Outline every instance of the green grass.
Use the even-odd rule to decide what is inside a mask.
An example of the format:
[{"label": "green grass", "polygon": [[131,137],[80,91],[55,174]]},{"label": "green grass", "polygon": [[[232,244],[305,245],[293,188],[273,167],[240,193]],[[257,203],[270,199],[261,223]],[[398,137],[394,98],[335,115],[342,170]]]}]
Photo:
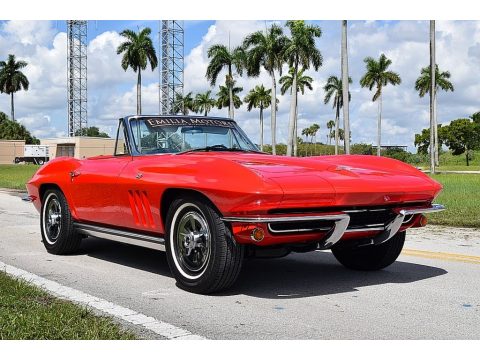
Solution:
[{"label": "green grass", "polygon": [[26,165],[20,164],[18,165],[0,165],[0,188],[4,188],[25,190],[25,184],[32,176],[35,172],[40,166],[34,165]]},{"label": "green grass", "polygon": [[[440,172],[443,171],[480,171],[480,166],[476,166],[470,165],[471,166],[461,165],[442,165],[438,167],[436,167],[436,171]],[[429,166],[424,165],[422,166],[418,166],[424,170],[429,170]]]},{"label": "green grass", "polygon": [[42,290],[21,280],[18,280],[0,271],[0,340],[11,339],[68,339],[72,340],[83,339],[99,339],[103,340],[112,339],[135,339],[135,335],[122,329],[109,318],[95,315],[88,309],[54,297]]},{"label": "green grass", "polygon": [[[439,167],[436,168],[440,171],[445,170],[454,170],[461,171],[465,170],[476,171],[480,171],[480,151],[476,150],[478,151],[473,151],[472,158],[468,167],[466,163],[465,155],[452,155],[451,151],[442,152],[439,157]],[[424,154],[423,159],[420,163],[415,165],[425,169],[429,169],[430,165],[428,156]]]},{"label": "green grass", "polygon": [[478,194],[480,187],[480,174],[437,174],[432,177],[444,186],[443,190],[435,201],[446,206],[448,210],[438,213],[429,215],[429,223],[441,225],[460,226],[473,227],[480,228],[480,198]]}]

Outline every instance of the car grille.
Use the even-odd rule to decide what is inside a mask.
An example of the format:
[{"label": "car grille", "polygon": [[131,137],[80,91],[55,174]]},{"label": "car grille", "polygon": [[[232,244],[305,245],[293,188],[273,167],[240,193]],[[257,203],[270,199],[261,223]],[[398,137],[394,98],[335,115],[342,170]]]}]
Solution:
[{"label": "car grille", "polygon": [[380,224],[384,224],[393,220],[395,216],[392,210],[389,209],[367,210],[344,211],[350,216],[349,228],[354,228],[370,226]]},{"label": "car grille", "polygon": [[[370,208],[365,208],[361,209],[357,208],[343,209],[336,209],[331,211],[347,213],[350,217],[349,225],[346,231],[365,231],[370,229],[375,230],[381,230],[383,227],[394,219],[396,215],[391,208],[383,208],[374,207]],[[333,228],[334,223],[332,221],[320,220],[306,220],[308,221],[277,222],[273,222],[268,225],[271,233],[281,235],[297,233],[320,232],[326,232]],[[285,211],[285,209],[280,209],[283,211],[271,211],[271,213],[275,213],[292,214],[292,212]],[[301,212],[304,214],[312,211],[307,211]],[[300,211],[295,211],[295,213],[300,213]],[[319,213],[317,210],[315,213]]]}]

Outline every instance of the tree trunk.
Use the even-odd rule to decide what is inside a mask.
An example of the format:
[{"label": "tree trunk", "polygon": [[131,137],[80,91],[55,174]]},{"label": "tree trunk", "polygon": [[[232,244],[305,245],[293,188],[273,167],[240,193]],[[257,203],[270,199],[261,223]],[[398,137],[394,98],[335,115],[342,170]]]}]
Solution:
[{"label": "tree trunk", "polygon": [[272,87],[271,108],[271,129],[272,149],[272,154],[276,156],[276,83],[275,74],[273,70],[271,71],[272,83]]},{"label": "tree trunk", "polygon": [[434,98],[435,94],[435,85],[436,81],[435,76],[435,63],[436,65],[435,56],[435,21],[431,19],[430,24],[430,171],[433,175],[435,172],[435,113],[435,103]]},{"label": "tree trunk", "polygon": [[264,107],[260,107],[260,150],[263,151],[263,146],[264,128],[263,109],[263,108]]},{"label": "tree trunk", "polygon": [[378,99],[378,122],[377,127],[377,156],[381,156],[381,133],[382,107],[382,95],[380,92],[380,95]]},{"label": "tree trunk", "polygon": [[433,106],[434,105],[433,109],[434,113],[434,148],[435,154],[434,152],[435,160],[435,166],[439,166],[439,143],[438,132],[437,111],[437,92],[436,85],[435,83],[434,102]]},{"label": "tree trunk", "polygon": [[233,88],[231,87],[229,87],[229,117],[230,119],[234,119],[234,114],[233,97]]},{"label": "tree trunk", "polygon": [[337,100],[336,114],[335,121],[335,155],[338,155],[339,133],[339,111],[340,113],[339,104]]},{"label": "tree trunk", "polygon": [[314,151],[313,155],[316,156],[316,134],[313,136],[314,140]]},{"label": "tree trunk", "polygon": [[11,97],[11,120],[14,121],[15,121],[14,108],[14,92],[12,92],[10,93]]},{"label": "tree trunk", "polygon": [[298,125],[298,98],[296,104],[295,118],[295,122],[294,139],[294,156],[297,156],[298,148],[298,133],[297,129]]},{"label": "tree trunk", "polygon": [[297,65],[295,65],[294,70],[292,85],[291,92],[291,97],[290,114],[288,132],[287,152],[286,156],[292,156],[293,152],[294,135],[296,119],[295,118],[296,113],[297,91]]},{"label": "tree trunk", "polygon": [[141,70],[142,69],[138,68],[138,72],[137,87],[137,115],[141,115],[142,111],[141,100]]},{"label": "tree trunk", "polygon": [[350,135],[349,112],[349,92],[348,59],[347,34],[347,20],[342,20],[342,47],[341,51],[342,69],[342,82],[343,104],[344,131],[345,135],[344,138],[344,142],[345,154],[350,154]]},{"label": "tree trunk", "polygon": [[234,119],[234,113],[233,94],[233,81],[232,68],[230,64],[229,66],[229,70],[228,77],[229,77],[227,85],[229,90],[229,117],[230,119]]},{"label": "tree trunk", "polygon": [[467,147],[465,151],[466,155],[466,165],[469,166],[469,152]]}]

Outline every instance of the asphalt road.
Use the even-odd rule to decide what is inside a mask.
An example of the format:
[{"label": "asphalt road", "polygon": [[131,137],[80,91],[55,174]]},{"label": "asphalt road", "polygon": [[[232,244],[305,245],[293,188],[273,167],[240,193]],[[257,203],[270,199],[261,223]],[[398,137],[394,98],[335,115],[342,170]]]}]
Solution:
[{"label": "asphalt road", "polygon": [[283,259],[246,261],[239,280],[231,291],[219,295],[207,296],[191,294],[179,289],[169,271],[165,256],[162,252],[91,238],[85,240],[78,254],[67,256],[52,256],[44,250],[39,231],[39,217],[32,205],[21,201],[20,197],[0,192],[0,261],[186,329],[193,333],[212,339],[480,339],[480,231],[476,230],[433,227],[412,231],[407,237],[406,250],[395,264],[380,272],[358,272],[347,270],[338,264],[330,252],[321,252],[289,255]]}]

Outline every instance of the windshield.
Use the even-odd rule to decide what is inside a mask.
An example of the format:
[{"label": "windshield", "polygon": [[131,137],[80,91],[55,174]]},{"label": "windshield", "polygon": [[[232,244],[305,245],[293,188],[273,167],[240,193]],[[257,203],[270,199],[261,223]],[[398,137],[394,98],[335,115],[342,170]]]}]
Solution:
[{"label": "windshield", "polygon": [[232,121],[220,119],[172,117],[147,117],[129,120],[134,140],[134,146],[139,153],[146,154],[175,153],[198,149],[233,150],[258,151],[257,147],[250,141],[242,130]]}]

